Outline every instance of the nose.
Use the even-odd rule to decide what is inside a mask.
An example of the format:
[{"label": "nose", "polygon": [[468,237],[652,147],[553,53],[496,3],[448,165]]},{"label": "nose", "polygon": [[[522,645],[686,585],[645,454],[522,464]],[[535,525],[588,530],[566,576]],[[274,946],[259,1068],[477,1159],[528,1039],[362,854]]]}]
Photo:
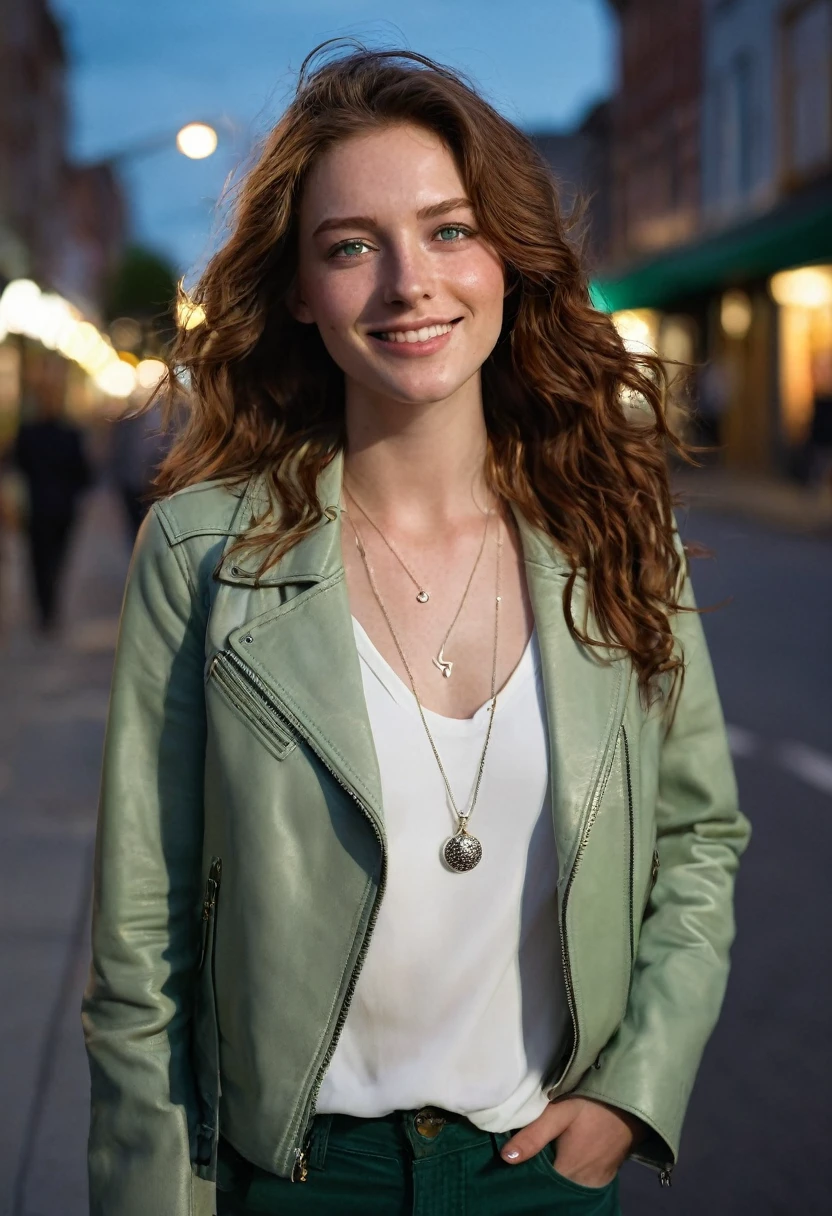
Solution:
[{"label": "nose", "polygon": [[429,256],[418,241],[403,240],[391,245],[384,260],[383,296],[385,304],[400,304],[410,307],[422,300],[431,298],[435,293],[434,275]]}]

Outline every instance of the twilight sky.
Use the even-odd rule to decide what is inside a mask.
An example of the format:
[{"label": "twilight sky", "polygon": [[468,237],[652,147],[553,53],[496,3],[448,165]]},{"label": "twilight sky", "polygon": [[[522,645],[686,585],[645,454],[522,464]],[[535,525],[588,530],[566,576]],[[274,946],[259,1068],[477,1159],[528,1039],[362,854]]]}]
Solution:
[{"label": "twilight sky", "polygon": [[[409,5],[369,0],[202,0],[51,0],[66,33],[71,62],[72,145],[75,157],[95,160],[150,136],[171,131],[171,149],[128,162],[124,172],[131,198],[133,227],[139,240],[171,256],[180,271],[194,271],[210,251],[217,227],[216,203],[225,182],[250,147],[276,120],[292,93],[296,72],[305,54],[324,38],[352,33],[376,45],[403,45],[465,70],[501,111],[525,128],[567,127],[612,86],[613,26],[606,0],[420,0]],[[185,122],[197,119],[220,123],[225,136],[216,155],[203,162],[188,161],[173,149],[173,133]]]}]

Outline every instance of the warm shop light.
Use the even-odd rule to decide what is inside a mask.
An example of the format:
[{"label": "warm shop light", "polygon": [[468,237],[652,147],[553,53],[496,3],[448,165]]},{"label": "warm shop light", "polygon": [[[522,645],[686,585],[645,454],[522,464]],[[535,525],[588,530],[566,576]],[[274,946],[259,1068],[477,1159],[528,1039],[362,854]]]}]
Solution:
[{"label": "warm shop light", "polygon": [[116,357],[115,362],[110,362],[93,376],[94,381],[101,390],[110,396],[118,398],[126,398],[135,390],[137,380],[136,371],[131,365]]},{"label": "warm shop light", "polygon": [[815,308],[832,305],[832,266],[811,266],[781,272],[774,275],[770,281],[770,291],[773,298],[779,305]]},{"label": "warm shop light", "polygon": [[82,320],[77,309],[57,293],[44,293],[32,280],[20,279],[9,283],[0,297],[0,332],[14,333],[31,338],[78,364],[106,394],[116,397],[127,397],[136,386],[136,371],[130,364],[121,360],[110,342],[92,323]]},{"label": "warm shop light", "polygon": [[150,358],[140,361],[136,368],[136,379],[139,387],[150,390],[155,389],[161,381],[166,371],[165,363],[157,359]]},{"label": "warm shop light", "polygon": [[194,302],[185,292],[180,289],[180,295],[176,305],[176,319],[179,327],[188,330],[196,328],[204,323],[206,318],[205,312],[202,306]]},{"label": "warm shop light", "polygon": [[745,292],[738,290],[732,290],[724,293],[721,299],[720,308],[720,323],[723,331],[727,337],[740,340],[746,336],[751,326],[752,320],[752,306],[751,301]]},{"label": "warm shop light", "polygon": [[38,311],[37,336],[43,345],[52,350],[57,349],[61,342],[65,340],[74,327],[80,323],[80,314],[70,303],[55,293],[43,293],[40,297]]},{"label": "warm shop light", "polygon": [[658,316],[653,310],[645,309],[619,311],[612,314],[612,320],[622,339],[626,348],[633,353],[655,354],[656,337],[658,326]]},{"label": "warm shop light", "polygon": [[192,159],[203,159],[209,157],[216,149],[218,142],[217,132],[210,125],[195,122],[185,125],[178,133],[176,139],[177,147],[182,154]]},{"label": "warm shop light", "polygon": [[26,279],[19,279],[9,282],[0,297],[0,324],[9,332],[29,336],[37,336],[31,332],[36,328],[42,292],[34,281]]}]

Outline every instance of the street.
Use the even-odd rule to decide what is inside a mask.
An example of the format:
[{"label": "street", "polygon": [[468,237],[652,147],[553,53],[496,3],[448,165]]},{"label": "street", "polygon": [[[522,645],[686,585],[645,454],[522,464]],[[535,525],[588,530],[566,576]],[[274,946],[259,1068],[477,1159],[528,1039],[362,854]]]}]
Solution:
[{"label": "street", "polygon": [[[737,902],[739,933],[724,1014],[708,1048],[687,1118],[681,1158],[669,1191],[644,1167],[628,1164],[622,1175],[622,1205],[626,1216],[810,1216],[828,1212],[827,1150],[832,1117],[828,942],[828,860],[832,852],[832,539],[789,534],[741,517],[693,511],[682,523],[683,536],[711,545],[718,556],[693,564],[699,605],[733,600],[704,617],[737,764],[742,806],[753,822],[754,836],[740,873]],[[44,641],[29,628],[19,545],[9,539],[2,571],[3,624],[0,636],[0,837],[5,865],[0,898],[0,945],[5,994],[1,1007],[0,1216],[82,1216],[86,1212],[85,1153],[88,1083],[78,1010],[87,966],[90,873],[99,765],[115,626],[128,555],[117,505],[102,488],[90,497],[74,547],[64,632],[58,639]]]}]

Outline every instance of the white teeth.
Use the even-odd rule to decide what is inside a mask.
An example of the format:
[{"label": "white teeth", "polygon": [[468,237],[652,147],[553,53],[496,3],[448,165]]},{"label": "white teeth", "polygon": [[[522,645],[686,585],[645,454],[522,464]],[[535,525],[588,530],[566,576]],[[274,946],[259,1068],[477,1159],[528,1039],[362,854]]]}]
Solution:
[{"label": "white teeth", "polygon": [[443,324],[424,327],[417,330],[383,332],[379,336],[383,339],[389,341],[414,343],[423,342],[448,332],[453,328],[453,324]]}]

